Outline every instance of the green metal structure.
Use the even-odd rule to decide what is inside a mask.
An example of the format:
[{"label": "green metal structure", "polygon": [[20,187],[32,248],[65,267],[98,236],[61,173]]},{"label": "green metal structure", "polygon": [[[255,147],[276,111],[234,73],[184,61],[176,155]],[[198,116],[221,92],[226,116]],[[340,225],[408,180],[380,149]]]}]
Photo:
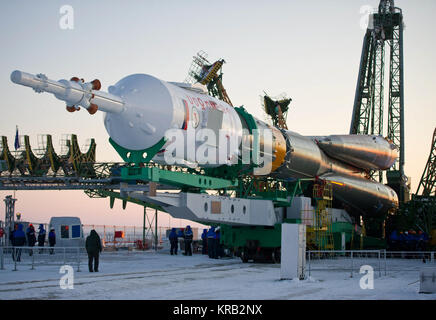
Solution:
[{"label": "green metal structure", "polygon": [[416,193],[412,195],[412,199],[401,206],[400,211],[396,217],[392,217],[389,227],[393,230],[395,229],[401,231],[412,230],[425,232],[429,235],[432,234],[436,235],[436,128],[433,134],[429,156],[420,181],[418,185]]},{"label": "green metal structure", "polygon": [[86,176],[91,177],[95,175],[94,168],[96,148],[96,144],[94,139],[90,140],[89,149],[85,152],[81,152],[79,145],[77,136],[73,134],[65,142],[68,151],[64,154],[58,155],[54,149],[51,135],[42,135],[45,146],[40,151],[42,156],[37,156],[31,148],[29,136],[25,135],[23,137],[24,142],[23,147],[15,151],[10,151],[6,136],[1,136],[0,153],[0,159],[5,165],[0,170],[0,175],[7,175],[12,176],[16,175],[34,177],[57,176]]},{"label": "green metal structure", "polygon": [[419,184],[416,193],[418,196],[422,188],[422,196],[436,196],[436,127],[433,134],[430,152],[426,165]]},{"label": "green metal structure", "polygon": [[[398,147],[400,155],[399,160],[391,170],[387,172],[387,183],[398,193],[400,202],[405,202],[407,195],[406,177],[404,171],[405,158],[404,133],[404,104],[403,31],[404,27],[402,11],[394,5],[394,0],[381,0],[378,11],[370,16],[369,24],[364,37],[363,45],[350,130],[350,134],[368,134],[385,136]],[[385,91],[385,56],[387,47],[389,47],[389,69],[387,131],[385,131],[384,121],[385,103],[384,99]],[[371,172],[371,176],[380,182],[384,181],[382,172]]]}]

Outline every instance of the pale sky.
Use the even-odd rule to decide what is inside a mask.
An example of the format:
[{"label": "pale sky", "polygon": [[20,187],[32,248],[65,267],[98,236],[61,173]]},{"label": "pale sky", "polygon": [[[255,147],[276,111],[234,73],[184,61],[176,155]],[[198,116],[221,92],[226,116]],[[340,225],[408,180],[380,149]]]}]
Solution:
[{"label": "pale sky", "polygon": [[[32,73],[43,73],[53,80],[80,76],[87,80],[100,79],[103,90],[131,73],[146,73],[168,81],[184,81],[194,54],[200,50],[207,51],[211,60],[225,58],[223,83],[234,105],[242,105],[255,116],[264,119],[259,96],[265,91],[274,96],[284,92],[293,99],[288,116],[288,129],[306,135],[347,134],[349,130],[364,32],[360,26],[363,15],[359,10],[364,6],[378,7],[379,0],[257,1],[64,1],[1,1],[0,6],[0,42],[2,46],[0,64],[0,85],[2,96],[0,123],[0,135],[7,135],[12,149],[16,124],[21,135],[28,134],[35,149],[38,134],[52,134],[56,148],[62,134],[77,134],[81,143],[92,137],[97,141],[97,161],[122,161],[109,143],[101,111],[92,117],[84,110],[71,114],[66,112],[64,103],[47,94],[36,94],[31,89],[13,84],[10,80],[10,73],[16,69]],[[396,0],[395,4],[403,10],[406,29],[404,34],[405,76],[405,130],[406,174],[412,178],[412,192],[415,192],[429,154],[431,137],[436,124],[436,107],[434,103],[436,64],[436,46],[434,41],[436,0]],[[17,191],[16,210],[22,214],[24,220],[47,222],[51,216],[80,216],[83,224],[142,225],[143,208],[130,203],[124,212],[119,201],[110,209],[108,199],[90,199],[81,191]],[[74,8],[74,30],[62,30],[59,24],[62,15],[58,10],[66,4]],[[165,213],[159,218],[162,225],[184,225],[185,221],[170,220]],[[0,220],[3,220],[4,202],[0,200]],[[0,192],[1,199],[12,192]]]}]

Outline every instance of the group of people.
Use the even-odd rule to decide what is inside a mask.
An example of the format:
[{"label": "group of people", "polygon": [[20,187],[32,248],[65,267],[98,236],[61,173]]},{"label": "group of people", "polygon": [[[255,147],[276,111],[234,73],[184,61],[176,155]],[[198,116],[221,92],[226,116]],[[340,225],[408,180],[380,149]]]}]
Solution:
[{"label": "group of people", "polygon": [[[26,230],[26,232],[23,231],[23,225],[20,223],[14,225],[14,230],[11,231],[9,235],[9,239],[14,249],[12,253],[13,260],[19,262],[21,261],[21,255],[22,247],[26,245],[26,243],[28,247],[34,247],[37,241],[38,243],[38,247],[44,247],[45,243],[46,231],[42,223],[39,226],[38,238],[36,235],[36,232],[34,227],[31,223]],[[55,230],[51,229],[48,236],[49,246],[50,244],[51,249],[49,250],[50,254],[54,254],[54,247],[56,243],[56,237]],[[33,254],[33,249],[29,250],[29,255],[32,256]],[[42,253],[43,249],[39,248],[39,253]]]},{"label": "group of people", "polygon": [[183,254],[183,255],[192,256],[192,249],[193,233],[191,227],[188,225],[183,231],[181,230],[177,231],[177,229],[173,227],[169,235],[170,245],[171,245],[170,250],[170,254],[173,255],[177,255],[178,247],[178,239],[183,237],[184,241],[185,250]]},{"label": "group of people", "polygon": [[426,251],[429,240],[429,237],[427,233],[420,231],[417,232],[413,230],[406,231],[404,232],[395,230],[388,236],[388,245],[389,249],[395,251],[399,250],[412,251]]},{"label": "group of people", "polygon": [[[223,256],[223,249],[220,243],[220,227],[216,227],[212,226],[209,230],[204,228],[201,236],[202,242],[202,254],[208,254],[209,258],[216,259]],[[172,228],[169,234],[170,246],[170,255],[177,255],[179,239],[180,238],[184,239],[184,255],[192,256],[192,251],[193,233],[191,228],[189,225],[184,229],[180,229]]]},{"label": "group of people", "polygon": [[[38,230],[38,237],[34,227],[31,223],[26,230],[26,232],[23,231],[23,224],[19,223],[14,225],[14,230],[10,232],[9,239],[14,248],[12,251],[12,257],[14,261],[20,262],[21,260],[22,247],[26,245],[29,247],[34,247],[37,242],[39,248],[40,246],[39,253],[41,254],[45,245],[46,231],[43,224],[40,224]],[[95,230],[91,230],[90,234],[86,239],[85,245],[88,255],[88,264],[90,272],[98,272],[99,262],[99,255],[102,250],[102,244],[99,236]],[[51,229],[48,235],[48,240],[50,248],[49,253],[54,255],[54,247],[56,243],[56,236],[55,229]],[[29,254],[31,257],[33,253],[33,249],[29,250]]]},{"label": "group of people", "polygon": [[222,246],[220,242],[220,226],[216,227],[212,226],[209,230],[203,228],[203,232],[201,237],[202,239],[202,254],[208,254],[209,258],[213,259],[217,259],[224,256],[224,251]]}]

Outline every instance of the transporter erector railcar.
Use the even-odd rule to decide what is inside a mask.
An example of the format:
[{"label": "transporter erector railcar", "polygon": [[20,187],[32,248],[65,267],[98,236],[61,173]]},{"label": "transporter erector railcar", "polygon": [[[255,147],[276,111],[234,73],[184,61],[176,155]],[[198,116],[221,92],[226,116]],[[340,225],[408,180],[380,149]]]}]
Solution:
[{"label": "transporter erector railcar", "polygon": [[[398,158],[398,151],[393,143],[380,136],[362,135],[344,135],[304,136],[292,131],[280,129],[254,117],[242,107],[235,108],[207,94],[201,87],[184,83],[167,82],[146,74],[135,74],[127,76],[108,88],[108,92],[100,91],[101,85],[99,80],[88,82],[76,77],[54,81],[41,74],[35,75],[15,70],[11,75],[11,80],[15,83],[33,88],[38,93],[47,92],[66,102],[66,110],[73,113],[83,107],[91,114],[101,111],[105,112],[104,123],[112,144],[125,161],[136,163],[152,162],[166,165],[170,164],[192,168],[204,168],[211,172],[218,167],[223,179],[241,172],[284,180],[316,178],[332,182],[334,200],[353,214],[359,216],[374,216],[381,215],[399,206],[397,194],[389,187],[367,177],[370,170],[388,170]],[[184,218],[208,224],[223,223],[230,225],[274,226],[283,219],[271,201],[244,199],[200,193],[181,192],[177,194],[158,193],[153,196],[147,196],[142,192],[125,190],[125,194],[155,204],[177,218]],[[220,202],[220,214],[212,212],[213,202]],[[238,214],[234,214],[236,204],[239,208]]]}]

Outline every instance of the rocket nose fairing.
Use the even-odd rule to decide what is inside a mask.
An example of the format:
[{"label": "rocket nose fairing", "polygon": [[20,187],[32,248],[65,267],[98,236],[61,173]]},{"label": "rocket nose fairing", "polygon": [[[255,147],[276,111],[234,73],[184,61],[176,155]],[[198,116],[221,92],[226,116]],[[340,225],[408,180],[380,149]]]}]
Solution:
[{"label": "rocket nose fairing", "polygon": [[119,114],[111,113],[106,113],[104,122],[105,127],[111,138],[118,144],[129,150],[143,150],[151,147],[160,141],[165,135],[166,130],[176,126],[180,120],[179,112],[178,108],[174,108],[173,98],[167,89],[166,84],[158,79],[151,76],[140,74],[133,74],[122,79],[114,85],[109,87],[110,93],[122,98],[125,104],[126,108],[124,112]]}]

